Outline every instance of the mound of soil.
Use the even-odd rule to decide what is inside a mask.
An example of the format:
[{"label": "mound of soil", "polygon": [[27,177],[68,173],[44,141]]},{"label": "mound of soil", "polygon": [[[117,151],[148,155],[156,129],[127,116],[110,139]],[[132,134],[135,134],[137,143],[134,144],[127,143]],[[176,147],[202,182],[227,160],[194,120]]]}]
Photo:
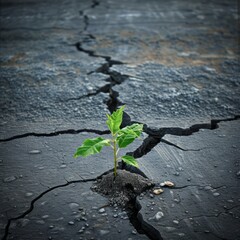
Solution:
[{"label": "mound of soil", "polygon": [[138,174],[132,173],[125,170],[117,170],[117,175],[114,179],[114,175],[113,172],[107,173],[109,174],[104,175],[93,184],[92,189],[92,190],[97,192],[108,197],[111,205],[115,204],[124,206],[138,195],[141,193],[154,186],[154,183],[147,178],[145,178],[142,176]]}]

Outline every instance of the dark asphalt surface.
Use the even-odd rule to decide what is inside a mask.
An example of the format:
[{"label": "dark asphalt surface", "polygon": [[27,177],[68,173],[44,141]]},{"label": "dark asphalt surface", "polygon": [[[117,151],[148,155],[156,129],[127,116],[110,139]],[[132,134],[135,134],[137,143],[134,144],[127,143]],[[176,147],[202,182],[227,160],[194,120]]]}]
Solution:
[{"label": "dark asphalt surface", "polygon": [[[4,239],[144,239],[208,239],[220,239],[235,240],[240,239],[240,195],[239,191],[240,165],[239,159],[240,151],[239,122],[240,108],[239,43],[239,21],[238,2],[234,0],[165,1],[159,0],[140,1],[80,0],[37,1],[1,0],[0,11],[0,113],[0,184],[1,189],[0,236]],[[87,159],[74,160],[72,156],[76,148],[86,138],[106,133],[105,116],[122,104],[126,104],[125,125],[134,120],[145,124],[144,141],[137,141],[125,151],[133,153],[139,160],[140,169],[157,184],[168,180],[174,182],[176,186],[172,189],[164,188],[163,194],[156,196],[149,193],[138,197],[140,226],[130,221],[124,209],[107,206],[107,199],[89,190],[92,182],[70,182],[77,180],[94,178],[112,168],[111,153],[107,151]],[[33,208],[27,212],[32,203]],[[60,187],[68,181],[68,185]]]}]

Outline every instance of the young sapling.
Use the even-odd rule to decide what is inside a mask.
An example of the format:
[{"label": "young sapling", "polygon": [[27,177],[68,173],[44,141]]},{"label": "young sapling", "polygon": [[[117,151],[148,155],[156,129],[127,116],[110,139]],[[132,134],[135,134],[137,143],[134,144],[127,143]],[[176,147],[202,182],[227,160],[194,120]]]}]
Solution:
[{"label": "young sapling", "polygon": [[126,155],[119,157],[118,154],[120,149],[126,147],[133,142],[136,138],[140,137],[143,130],[143,124],[138,124],[136,123],[129,126],[123,127],[125,128],[119,129],[122,123],[123,113],[125,106],[123,106],[111,114],[107,114],[107,119],[106,123],[111,133],[112,139],[107,139],[100,137],[89,139],[84,140],[83,144],[77,149],[74,155],[75,158],[80,156],[84,157],[101,152],[102,148],[105,146],[110,146],[113,150],[114,170],[114,174],[115,178],[117,174],[117,164],[118,160],[122,160],[127,164],[132,165],[138,168],[138,164],[134,157]]}]

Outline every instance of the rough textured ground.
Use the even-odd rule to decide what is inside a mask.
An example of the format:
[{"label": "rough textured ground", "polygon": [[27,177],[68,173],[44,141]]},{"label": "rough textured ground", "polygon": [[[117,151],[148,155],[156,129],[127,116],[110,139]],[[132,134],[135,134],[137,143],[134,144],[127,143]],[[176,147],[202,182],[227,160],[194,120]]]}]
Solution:
[{"label": "rough textured ground", "polygon": [[109,201],[111,205],[117,204],[118,205],[123,206],[123,207],[127,205],[127,203],[134,199],[143,192],[144,192],[148,189],[154,186],[154,183],[148,179],[141,176],[141,175],[129,172],[129,171],[119,169],[118,171],[117,169],[117,175],[115,178],[113,172],[107,174],[102,176],[101,178],[97,180],[97,183],[92,186],[92,190],[104,195],[109,198]]},{"label": "rough textured ground", "polygon": [[[239,157],[240,142],[239,135],[240,96],[239,65],[239,17],[237,0],[202,0],[198,1],[178,0],[121,1],[99,0],[48,0],[37,1],[1,0],[0,13],[0,91],[0,179],[1,189],[0,234],[2,239],[60,239],[119,239],[220,239],[235,240],[240,238],[239,227],[239,208],[240,204],[239,185],[240,168]],[[72,157],[75,150],[85,138],[108,134],[105,125],[105,114],[123,104],[127,104],[124,116],[124,126],[135,121],[144,123],[143,141],[137,141],[125,150],[139,159],[140,168],[149,178],[158,183],[168,180],[175,182],[175,189],[165,189],[161,195],[156,196],[149,193],[139,196],[128,219],[125,210],[102,206],[108,203],[106,199],[90,190],[91,182],[103,173],[112,168],[112,153],[108,150],[100,155],[77,160]]]}]

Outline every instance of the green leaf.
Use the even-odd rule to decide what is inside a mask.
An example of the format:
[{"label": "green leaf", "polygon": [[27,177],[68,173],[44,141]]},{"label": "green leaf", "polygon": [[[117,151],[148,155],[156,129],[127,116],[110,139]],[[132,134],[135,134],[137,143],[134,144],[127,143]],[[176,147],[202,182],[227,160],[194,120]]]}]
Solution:
[{"label": "green leaf", "polygon": [[117,140],[119,148],[123,148],[129,145],[130,144],[137,138],[141,135],[143,128],[143,124],[133,124],[130,126],[128,126],[122,129],[118,132],[118,135]]},{"label": "green leaf", "polygon": [[126,106],[122,106],[121,108],[111,114],[112,115],[107,114],[108,120],[106,122],[107,125],[112,134],[113,135],[114,135],[120,130],[121,122],[122,124],[123,111],[125,107]]},{"label": "green leaf", "polygon": [[105,139],[100,137],[96,137],[98,138],[86,139],[83,143],[77,150],[74,155],[75,158],[80,156],[85,157],[90,155],[95,154],[100,152],[103,146],[110,146],[110,139]]},{"label": "green leaf", "polygon": [[123,156],[120,158],[126,163],[133,166],[138,168],[139,167],[137,162],[135,158],[131,156],[127,155]]}]

